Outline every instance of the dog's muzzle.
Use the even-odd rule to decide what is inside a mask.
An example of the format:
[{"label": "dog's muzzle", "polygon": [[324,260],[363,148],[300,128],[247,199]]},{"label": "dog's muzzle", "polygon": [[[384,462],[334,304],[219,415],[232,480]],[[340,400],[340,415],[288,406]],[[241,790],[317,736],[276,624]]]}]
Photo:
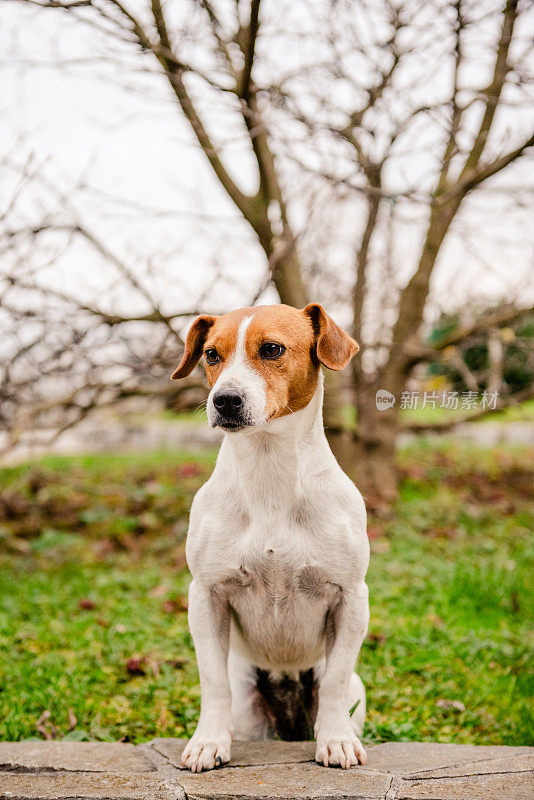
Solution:
[{"label": "dog's muzzle", "polygon": [[229,389],[224,389],[215,393],[213,397],[213,405],[216,411],[216,417],[213,423],[214,427],[218,426],[228,431],[241,429],[249,424],[245,414],[245,399],[241,393],[235,390]]}]

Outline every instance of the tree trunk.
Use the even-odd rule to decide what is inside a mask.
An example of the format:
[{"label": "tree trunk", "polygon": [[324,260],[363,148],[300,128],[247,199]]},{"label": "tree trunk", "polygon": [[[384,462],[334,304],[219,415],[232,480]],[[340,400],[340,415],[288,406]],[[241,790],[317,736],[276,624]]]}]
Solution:
[{"label": "tree trunk", "polygon": [[347,425],[347,418],[344,400],[345,378],[343,373],[335,372],[325,369],[324,373],[325,381],[325,389],[323,411],[324,426],[328,441],[333,453],[343,470],[349,474],[353,463],[353,442],[354,432],[351,427]]},{"label": "tree trunk", "polygon": [[277,260],[272,270],[273,280],[280,298],[280,302],[289,305],[299,308],[306,306],[308,302],[308,298],[302,275],[298,254],[295,248],[295,243],[290,243],[287,254]]},{"label": "tree trunk", "polygon": [[[370,504],[390,503],[398,494],[398,472],[396,464],[396,442],[400,427],[399,411],[400,399],[410,369],[409,344],[419,342],[419,334],[432,273],[440,248],[460,203],[456,197],[442,208],[432,208],[426,237],[417,269],[401,295],[397,319],[392,332],[392,345],[389,358],[376,381],[365,385],[363,373],[359,369],[354,372],[357,419],[357,431],[353,451],[353,468],[346,471],[351,475]],[[385,390],[394,396],[395,402],[391,407],[377,408],[376,394],[379,389]]]},{"label": "tree trunk", "polygon": [[[377,408],[376,399],[377,390],[384,387],[373,384],[358,387],[356,391],[357,432],[353,439],[351,457],[352,465],[348,472],[362,493],[369,506],[374,507],[391,502],[398,495],[398,472],[396,460],[396,442],[400,426],[399,419],[399,393],[397,388],[395,405],[385,409]],[[388,387],[389,392],[394,387]]]},{"label": "tree trunk", "polygon": [[[396,442],[400,427],[398,401],[400,390],[396,394],[395,406],[382,410],[376,407],[376,391],[383,386],[372,384],[356,390],[357,431],[346,427],[346,421],[339,416],[335,419],[336,403],[325,393],[325,428],[331,448],[339,464],[346,473],[357,485],[365,499],[368,508],[379,508],[389,505],[398,495],[398,473],[396,457]],[[337,424],[329,428],[328,421],[328,410]]]}]

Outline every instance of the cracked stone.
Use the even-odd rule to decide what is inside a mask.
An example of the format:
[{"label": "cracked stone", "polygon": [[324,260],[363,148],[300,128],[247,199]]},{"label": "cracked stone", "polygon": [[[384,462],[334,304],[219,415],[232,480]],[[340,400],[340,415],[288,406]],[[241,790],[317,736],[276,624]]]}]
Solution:
[{"label": "cracked stone", "polygon": [[288,798],[295,800],[312,798],[333,800],[339,798],[346,800],[377,800],[384,797],[391,783],[391,776],[384,773],[356,769],[344,770],[323,767],[315,763],[307,762],[283,764],[281,768],[275,765],[254,767],[228,768],[197,774],[181,771],[180,779],[189,800],[251,800],[255,798],[271,799]]},{"label": "cracked stone", "polygon": [[0,773],[0,800],[56,800],[186,800],[183,790],[177,782],[144,774],[122,775],[103,773],[76,773],[28,774]]},{"label": "cracked stone", "polygon": [[[232,745],[230,766],[234,767],[243,766],[253,766],[313,761],[315,752],[315,742],[292,742],[270,741],[257,742],[249,741],[234,741]],[[152,742],[152,746],[158,752],[167,758],[174,767],[184,770],[181,764],[181,755],[186,745],[188,740],[168,739],[157,739]]]},{"label": "cracked stone", "polygon": [[499,758],[511,758],[533,753],[534,749],[526,747],[482,746],[430,743],[405,742],[392,742],[373,746],[367,748],[368,762],[366,767],[382,770],[400,775],[414,775],[425,771],[431,771],[433,775],[436,770],[455,767],[480,761],[488,761]]},{"label": "cracked stone", "polygon": [[49,741],[45,742],[0,742],[0,772],[8,770],[21,772],[46,770],[133,773],[154,771],[154,767],[146,755],[132,744],[124,743]]},{"label": "cracked stone", "polygon": [[[440,769],[433,769],[425,772],[424,777],[432,778],[455,777],[473,776],[487,774],[534,772],[534,749],[524,748],[527,752],[519,753],[505,757],[486,760],[478,760],[474,762],[465,763],[447,767]],[[501,748],[504,750],[520,750],[523,748]]]},{"label": "cracked stone", "polygon": [[508,774],[500,775],[483,775],[453,778],[419,780],[412,782],[403,782],[395,796],[395,800],[496,800],[531,800],[534,796],[534,773],[524,773],[520,776]]}]

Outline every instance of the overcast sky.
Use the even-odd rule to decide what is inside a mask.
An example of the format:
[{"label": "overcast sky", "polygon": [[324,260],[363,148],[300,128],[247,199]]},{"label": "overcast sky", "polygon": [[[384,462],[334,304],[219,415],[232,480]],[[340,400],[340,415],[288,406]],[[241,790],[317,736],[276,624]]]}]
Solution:
[{"label": "overcast sky", "polygon": [[[154,271],[153,279],[164,305],[187,308],[211,280],[213,263],[218,262],[231,276],[210,304],[237,305],[260,284],[265,267],[262,255],[252,236],[218,186],[183,119],[169,97],[164,80],[142,76],[144,93],[128,91],[108,67],[96,63],[92,69],[70,66],[57,69],[52,59],[83,59],[94,55],[93,34],[80,24],[71,22],[56,12],[41,12],[3,1],[0,37],[2,83],[0,147],[4,154],[17,142],[16,157],[22,161],[31,152],[50,181],[64,189],[82,180],[91,187],[91,193],[76,200],[80,215],[118,252],[143,261],[152,256]],[[459,236],[450,237],[442,255],[433,293],[444,305],[457,303],[470,292],[472,296],[520,295],[533,297],[533,207],[515,208],[494,191],[469,201],[470,210],[462,219],[461,230],[472,230],[468,240]],[[55,280],[80,294],[93,293],[106,286],[108,277],[89,248],[81,246],[55,266]],[[534,183],[526,160],[503,176],[500,182],[520,187]],[[344,259],[353,240],[348,229],[339,229],[339,259]],[[406,231],[405,246],[407,255],[417,250],[419,231]],[[23,202],[28,220],[36,212],[31,197]],[[156,215],[139,216],[136,204],[160,212]],[[521,109],[521,125],[532,119],[532,109]],[[240,179],[247,184],[247,164],[244,160]],[[130,212],[114,198],[132,204]],[[407,257],[404,272],[408,278],[411,266]],[[273,299],[271,290],[262,299]]]}]

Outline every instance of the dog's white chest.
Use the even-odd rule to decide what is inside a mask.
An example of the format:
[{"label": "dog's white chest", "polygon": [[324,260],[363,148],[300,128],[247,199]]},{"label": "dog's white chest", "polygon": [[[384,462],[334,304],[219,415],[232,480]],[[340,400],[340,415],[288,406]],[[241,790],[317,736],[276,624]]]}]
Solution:
[{"label": "dog's white chest", "polygon": [[334,584],[330,579],[326,568],[310,562],[308,557],[293,545],[283,546],[269,543],[261,549],[255,547],[245,550],[241,554],[239,567],[225,580],[230,598],[237,599],[242,595],[253,594],[262,599],[264,603],[272,609],[274,613],[282,606],[293,603],[302,596],[309,602],[331,598]]},{"label": "dog's white chest", "polygon": [[253,662],[262,667],[285,666],[289,668],[299,668],[316,662],[324,646],[326,615],[340,594],[340,587],[332,582],[325,567],[311,562],[287,531],[286,542],[268,540],[260,547],[253,545],[246,548],[240,553],[239,566],[228,574],[221,587],[232,611],[235,643]]}]

